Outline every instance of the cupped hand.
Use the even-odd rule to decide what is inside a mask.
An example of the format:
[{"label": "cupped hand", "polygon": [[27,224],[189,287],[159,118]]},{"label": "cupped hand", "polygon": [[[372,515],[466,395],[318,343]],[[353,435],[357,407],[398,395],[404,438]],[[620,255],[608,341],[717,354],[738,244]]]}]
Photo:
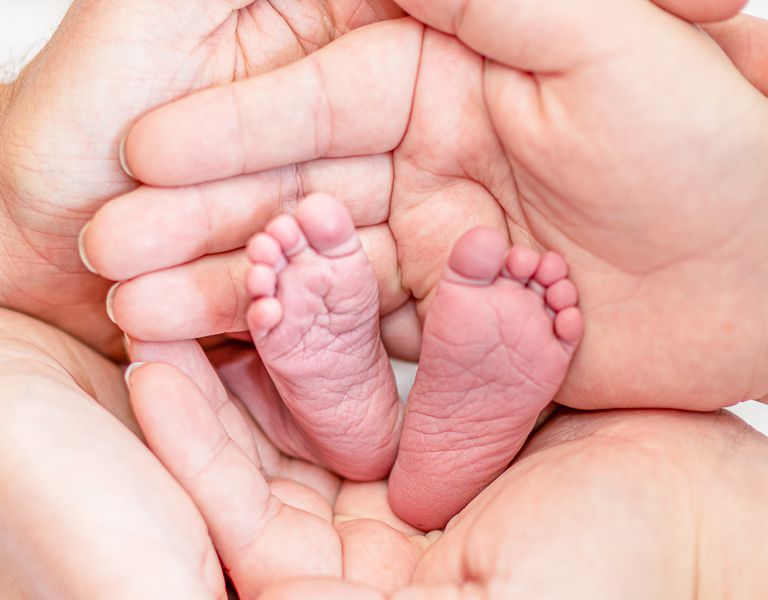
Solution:
[{"label": "cupped hand", "polygon": [[[4,277],[0,291],[0,303],[58,325],[95,348],[115,355],[122,354],[121,333],[109,320],[103,305],[110,283],[89,273],[79,259],[77,239],[81,228],[107,199],[135,188],[135,183],[121,170],[117,149],[130,124],[149,109],[201,89],[263,73],[297,60],[353,28],[401,13],[389,0],[342,0],[301,2],[234,0],[155,1],[151,0],[76,0],[50,43],[12,85],[0,89],[0,196],[2,203],[3,250],[0,263]],[[295,201],[297,176],[290,168],[273,178],[252,178],[242,183],[249,197],[223,192],[223,203],[235,196],[239,207],[252,219],[267,219],[269,215]],[[351,173],[366,172],[369,185],[358,190],[366,195],[379,187],[381,159],[339,161],[328,165],[342,179]],[[380,222],[383,209],[358,203],[357,219],[363,226]],[[353,203],[360,199],[354,189],[341,196]],[[213,125],[216,120],[193,125],[200,128]],[[306,174],[306,186],[312,187],[312,174]],[[318,186],[328,178],[320,172]],[[122,246],[120,236],[115,236],[115,244]]]},{"label": "cupped hand", "polygon": [[768,592],[768,579],[758,565],[766,550],[768,527],[761,500],[768,487],[768,440],[731,415],[665,412],[561,413],[538,432],[511,468],[450,523],[445,532],[420,533],[394,518],[386,503],[386,483],[344,483],[316,467],[283,457],[269,444],[237,400],[222,387],[196,343],[147,344],[134,341],[133,356],[154,362],[138,367],[130,377],[132,402],[151,447],[187,490],[205,516],[221,558],[242,598],[292,598],[307,597],[393,599],[546,597],[551,598],[676,598],[697,594],[707,597],[761,597]]},{"label": "cupped hand", "polygon": [[[387,225],[371,236],[382,242],[373,252],[384,302],[383,335],[393,354],[418,356],[420,325],[448,252],[459,235],[477,225],[496,227],[513,242],[559,250],[570,262],[587,324],[586,337],[559,401],[583,408],[622,406],[670,406],[703,410],[762,395],[768,387],[765,349],[766,255],[763,155],[768,152],[762,132],[768,121],[765,100],[738,72],[712,40],[681,19],[649,3],[616,2],[609,12],[579,4],[578,15],[510,2],[458,4],[439,9],[415,0],[401,5],[446,34],[407,19],[369,26],[282,70],[198,94],[152,112],[137,123],[126,140],[127,163],[139,179],[154,185],[208,184],[171,190],[148,187],[119,199],[98,214],[86,236],[87,254],[104,275],[125,280],[113,296],[114,313],[123,327],[138,337],[165,340],[245,329],[244,265],[230,255],[203,255],[238,247],[243,238],[239,223],[255,223],[246,209],[220,198],[238,192],[229,177],[276,177],[286,169],[333,177],[335,160],[392,152],[392,166],[382,187],[392,198]],[[739,8],[736,2],[666,3],[666,8],[686,18],[721,19]],[[357,190],[371,180],[363,173],[343,178],[343,185]],[[725,43],[724,47],[754,75],[742,53]]]},{"label": "cupped hand", "polygon": [[190,498],[144,445],[128,402],[128,397],[120,369],[62,332],[26,316],[1,309],[0,314],[0,558],[0,597],[7,599],[65,598],[74,599],[112,598],[128,600],[139,598],[225,599],[224,578],[204,520]]}]

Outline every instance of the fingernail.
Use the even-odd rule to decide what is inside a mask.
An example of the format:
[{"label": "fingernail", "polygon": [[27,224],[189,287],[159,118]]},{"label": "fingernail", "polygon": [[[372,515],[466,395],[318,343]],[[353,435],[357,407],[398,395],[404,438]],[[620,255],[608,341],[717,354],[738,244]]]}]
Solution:
[{"label": "fingernail", "polygon": [[89,271],[94,274],[98,274],[97,272],[88,258],[85,249],[85,235],[87,231],[91,224],[89,221],[82,229],[78,237],[78,248],[80,259],[81,261],[88,270]]},{"label": "fingernail", "polygon": [[126,145],[126,137],[121,142],[119,148],[119,159],[121,167],[125,174],[132,179],[136,179],[129,166],[128,166],[125,149]]},{"label": "fingernail", "polygon": [[130,390],[131,385],[130,382],[132,376],[135,372],[137,370],[148,363],[144,362],[136,362],[129,365],[126,369],[124,374],[124,378],[127,386]]},{"label": "fingernail", "polygon": [[114,313],[114,298],[115,294],[121,283],[116,283],[118,284],[113,285],[108,292],[105,303],[108,316],[113,323],[117,324]]}]

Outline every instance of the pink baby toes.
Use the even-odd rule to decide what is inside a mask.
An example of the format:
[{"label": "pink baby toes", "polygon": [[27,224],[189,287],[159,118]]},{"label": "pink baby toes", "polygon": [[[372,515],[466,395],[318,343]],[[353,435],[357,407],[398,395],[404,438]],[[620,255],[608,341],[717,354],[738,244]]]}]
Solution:
[{"label": "pink baby toes", "polygon": [[295,214],[279,216],[249,242],[247,253],[252,265],[247,274],[246,287],[253,299],[247,314],[248,325],[257,350],[283,401],[285,406],[261,406],[256,412],[273,415],[266,422],[284,422],[278,434],[293,437],[282,445],[303,458],[323,464],[350,478],[369,480],[386,476],[394,460],[401,423],[402,408],[387,355],[380,338],[378,286],[349,214],[343,205],[330,196],[317,194],[302,200]]},{"label": "pink baby toes", "polygon": [[398,457],[390,479],[390,502],[397,513],[410,523],[423,529],[441,528],[507,467],[526,439],[541,411],[549,405],[562,383],[583,330],[583,319],[577,305],[578,295],[562,256],[552,252],[542,255],[528,248],[516,247],[509,250],[505,239],[495,230],[480,228],[465,234],[455,246],[425,322],[421,358],[414,388],[410,396]]}]

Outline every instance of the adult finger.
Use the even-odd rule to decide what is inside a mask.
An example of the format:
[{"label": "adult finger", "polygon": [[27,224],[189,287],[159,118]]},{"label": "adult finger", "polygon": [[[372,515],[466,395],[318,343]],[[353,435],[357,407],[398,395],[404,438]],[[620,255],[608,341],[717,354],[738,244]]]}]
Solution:
[{"label": "adult finger", "polygon": [[746,79],[764,94],[768,94],[768,21],[757,17],[743,14],[723,22],[706,25],[704,29],[726,53]]},{"label": "adult finger", "polygon": [[[130,371],[128,378],[133,406],[151,449],[193,498],[206,520],[213,540],[242,597],[254,597],[266,586],[286,578],[300,576],[340,576],[340,542],[330,520],[283,503],[274,493],[261,472],[258,457],[249,456],[231,436],[219,416],[222,406],[217,407],[217,400],[206,397],[202,389],[187,373],[168,363],[149,363]],[[204,357],[197,343],[174,344],[167,359],[194,365],[195,378],[203,381],[206,388],[216,387],[218,380],[210,365],[199,363]],[[138,357],[142,352],[142,343],[134,341],[132,352]],[[162,354],[162,346],[154,345],[155,355]]]},{"label": "adult finger", "polygon": [[[245,315],[251,298],[245,288],[246,273],[250,264],[243,250],[207,256],[191,263],[145,275],[118,285],[108,297],[108,309],[114,320],[131,336],[144,340],[163,341],[191,339],[230,332],[245,331],[247,327]],[[383,315],[392,312],[407,301],[408,295],[400,285],[396,248],[387,224],[360,229],[359,234],[373,266],[378,281]]]},{"label": "adult finger", "polygon": [[740,11],[746,4],[748,0],[653,0],[657,5],[669,12],[676,15],[685,20],[698,23],[708,23],[718,21],[732,17]]},{"label": "adult finger", "polygon": [[367,226],[385,222],[388,216],[393,174],[391,154],[381,154],[373,156],[318,160],[255,174],[188,187],[174,188],[141,187],[108,203],[98,211],[81,236],[81,250],[87,263],[108,280],[125,280],[149,272],[185,263],[206,254],[219,253],[243,247],[251,236],[262,229],[270,219],[280,214],[293,211],[303,197],[314,192],[330,193],[340,199],[348,208],[356,226]]},{"label": "adult finger", "polygon": [[255,78],[211,89],[188,97],[150,113],[132,128],[123,147],[126,166],[136,178],[148,184],[169,186],[191,184],[260,171],[317,158],[373,154],[390,151],[399,143],[407,125],[419,59],[423,26],[407,18],[379,23],[354,31],[296,63]]},{"label": "adult finger", "polygon": [[[586,0],[580,2],[523,0],[453,0],[437,3],[426,0],[397,0],[410,15],[435,28],[456,36],[478,53],[523,71],[556,72],[568,69],[595,57],[610,54],[629,42],[645,43],[649,29],[649,19],[671,19],[650,2]],[[658,5],[677,15],[693,21],[707,21],[725,19],[735,14],[744,5],[744,0],[657,0]]]}]

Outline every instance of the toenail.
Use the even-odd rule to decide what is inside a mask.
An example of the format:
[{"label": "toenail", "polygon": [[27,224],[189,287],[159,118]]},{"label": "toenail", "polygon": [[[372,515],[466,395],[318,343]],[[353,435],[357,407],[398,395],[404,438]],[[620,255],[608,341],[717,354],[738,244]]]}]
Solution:
[{"label": "toenail", "polygon": [[117,291],[121,283],[117,283],[109,289],[105,302],[107,314],[110,319],[113,323],[117,324],[117,322],[114,313],[114,298]]},{"label": "toenail", "polygon": [[138,369],[146,365],[146,362],[136,362],[129,365],[126,369],[124,375],[124,379],[127,386],[130,390],[131,384],[131,378],[135,373]]},{"label": "toenail", "polygon": [[120,165],[124,173],[133,180],[137,180],[135,176],[131,170],[128,164],[126,154],[126,145],[127,137],[121,140],[119,148],[119,159]]},{"label": "toenail", "polygon": [[93,266],[88,257],[85,248],[85,235],[87,231],[91,224],[89,221],[81,230],[78,239],[78,250],[80,259],[83,264],[90,272],[94,274],[98,274],[96,270]]}]

